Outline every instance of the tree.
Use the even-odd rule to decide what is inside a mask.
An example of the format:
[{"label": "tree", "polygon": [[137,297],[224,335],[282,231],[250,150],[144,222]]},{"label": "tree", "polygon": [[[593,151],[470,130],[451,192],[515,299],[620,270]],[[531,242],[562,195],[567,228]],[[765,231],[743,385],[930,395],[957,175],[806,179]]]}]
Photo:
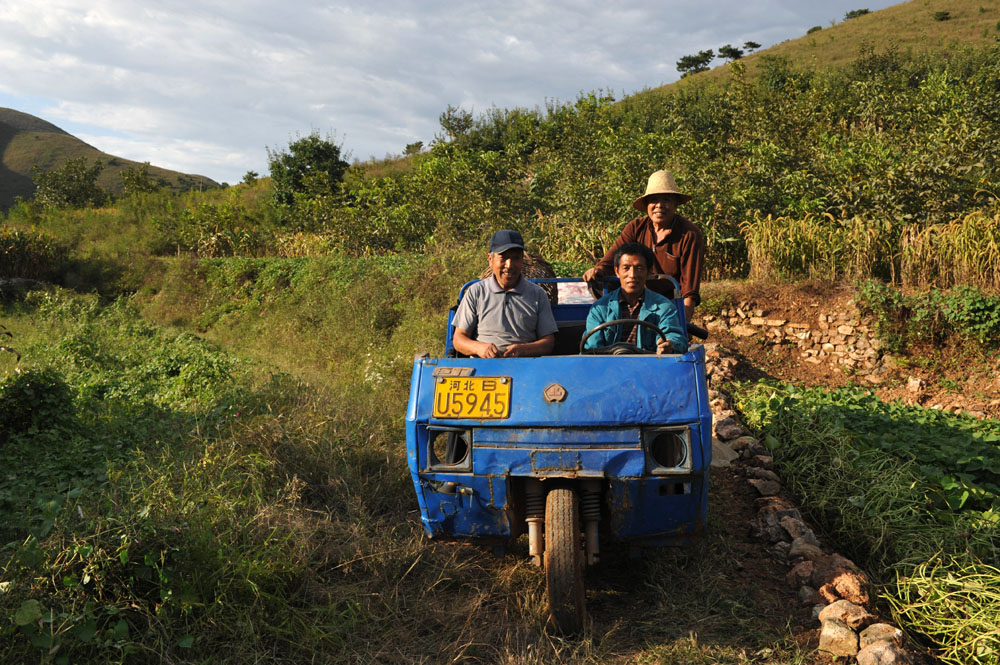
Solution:
[{"label": "tree", "polygon": [[682,73],[682,78],[692,74],[708,70],[709,64],[715,56],[714,51],[710,49],[701,51],[697,54],[691,55],[686,55],[677,61],[677,70]]},{"label": "tree", "polygon": [[743,49],[747,52],[751,53],[755,50],[759,49],[762,45],[758,43],[753,41],[746,41],[743,45]]},{"label": "tree", "polygon": [[151,163],[145,162],[135,167],[130,167],[120,172],[123,185],[123,194],[126,196],[131,196],[139,193],[156,191],[160,185],[149,178],[148,171]]},{"label": "tree", "polygon": [[471,129],[474,123],[472,113],[458,107],[454,107],[449,104],[446,110],[439,117],[439,123],[449,139],[453,140],[468,133]]},{"label": "tree", "polygon": [[252,185],[256,182],[259,177],[259,173],[253,170],[248,170],[244,175],[242,180],[243,184]]},{"label": "tree", "polygon": [[848,11],[845,15],[844,19],[848,20],[862,16],[870,13],[870,9],[865,8],[863,9],[859,9]]},{"label": "tree", "polygon": [[334,193],[350,164],[342,158],[340,146],[330,140],[321,138],[318,132],[314,132],[289,144],[287,151],[274,151],[267,149],[269,167],[274,189],[274,200],[280,204],[292,204],[295,193],[306,193],[310,196],[320,196]]},{"label": "tree", "polygon": [[729,44],[727,44],[719,48],[719,56],[729,61],[734,61],[739,59],[744,56],[744,51]]},{"label": "tree", "polygon": [[44,172],[37,166],[32,166],[32,178],[36,188],[34,200],[46,207],[66,208],[71,207],[84,207],[103,204],[108,198],[108,194],[95,184],[104,167],[101,161],[95,159],[94,164],[89,167],[86,156],[67,161],[60,169]]},{"label": "tree", "polygon": [[423,148],[423,141],[417,141],[406,145],[404,151],[404,155],[409,156],[413,156],[419,154]]}]

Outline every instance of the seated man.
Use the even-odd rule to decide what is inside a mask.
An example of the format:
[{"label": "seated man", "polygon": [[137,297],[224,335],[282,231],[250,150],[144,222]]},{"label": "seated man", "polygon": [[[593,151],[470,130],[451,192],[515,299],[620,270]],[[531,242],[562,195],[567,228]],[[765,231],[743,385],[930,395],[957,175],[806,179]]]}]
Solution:
[{"label": "seated man", "polygon": [[557,327],[546,292],[538,285],[520,277],[525,249],[521,234],[512,230],[502,230],[495,233],[490,242],[488,259],[492,274],[467,289],[455,314],[453,342],[455,349],[464,355],[484,358],[538,356],[549,353],[553,349]]},{"label": "seated man", "polygon": [[646,288],[646,281],[654,261],[653,251],[640,243],[631,242],[622,245],[614,254],[614,270],[620,281],[621,286],[593,303],[588,314],[585,328],[589,330],[604,322],[616,319],[639,319],[650,322],[660,328],[666,336],[665,340],[659,337],[651,328],[633,324],[623,324],[602,329],[586,339],[585,349],[608,346],[621,342],[628,342],[646,350],[661,353],[683,353],[687,348],[687,336],[682,329],[675,303],[666,297]]}]

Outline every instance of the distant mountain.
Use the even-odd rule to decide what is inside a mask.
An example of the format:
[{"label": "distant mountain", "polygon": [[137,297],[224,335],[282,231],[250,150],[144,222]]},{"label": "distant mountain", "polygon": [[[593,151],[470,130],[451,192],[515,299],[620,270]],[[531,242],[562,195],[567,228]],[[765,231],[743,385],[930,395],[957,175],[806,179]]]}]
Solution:
[{"label": "distant mountain", "polygon": [[[52,124],[35,116],[12,109],[0,107],[0,211],[9,208],[17,195],[26,199],[33,196],[32,167],[36,166],[46,171],[59,168],[69,160],[85,156],[90,163],[99,158],[105,166],[97,182],[100,187],[115,194],[122,193],[121,172],[140,163],[104,153]],[[149,177],[165,180],[173,190],[180,191],[218,187],[218,183],[204,176],[180,173],[150,165]]]}]

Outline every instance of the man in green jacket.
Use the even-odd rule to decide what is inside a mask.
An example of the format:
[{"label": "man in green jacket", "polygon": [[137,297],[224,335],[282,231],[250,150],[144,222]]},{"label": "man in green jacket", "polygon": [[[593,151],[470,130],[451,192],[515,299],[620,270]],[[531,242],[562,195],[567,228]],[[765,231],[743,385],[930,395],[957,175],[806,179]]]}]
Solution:
[{"label": "man in green jacket", "polygon": [[646,281],[654,261],[653,251],[639,243],[633,242],[622,245],[614,254],[614,269],[621,286],[598,300],[591,306],[586,323],[587,331],[604,322],[619,319],[639,319],[656,325],[665,334],[666,339],[661,338],[651,329],[637,324],[622,324],[605,328],[596,332],[585,341],[585,348],[589,349],[627,342],[646,350],[661,353],[683,353],[687,348],[687,336],[682,328],[675,303],[666,297],[646,288]]}]

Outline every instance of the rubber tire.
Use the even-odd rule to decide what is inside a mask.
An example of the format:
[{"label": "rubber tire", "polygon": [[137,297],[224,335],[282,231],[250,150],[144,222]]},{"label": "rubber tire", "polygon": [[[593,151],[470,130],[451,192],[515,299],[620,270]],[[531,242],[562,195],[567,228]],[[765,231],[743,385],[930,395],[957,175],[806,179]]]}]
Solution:
[{"label": "rubber tire", "polygon": [[566,488],[556,488],[549,491],[546,498],[544,558],[548,600],[551,617],[557,629],[563,633],[576,633],[582,630],[586,613],[583,571],[584,567],[579,506],[579,498],[574,490]]}]

